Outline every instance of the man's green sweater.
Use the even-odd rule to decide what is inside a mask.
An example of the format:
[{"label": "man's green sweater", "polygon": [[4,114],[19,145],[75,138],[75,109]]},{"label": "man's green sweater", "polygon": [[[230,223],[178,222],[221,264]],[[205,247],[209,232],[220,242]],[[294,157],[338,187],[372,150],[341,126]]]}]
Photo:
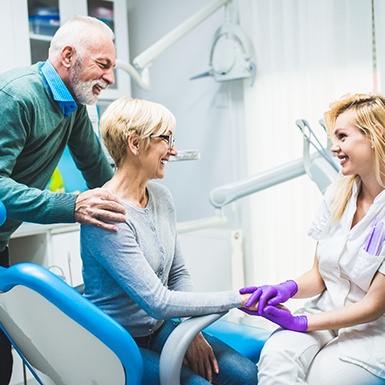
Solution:
[{"label": "man's green sweater", "polygon": [[86,106],[79,105],[73,113],[65,119],[59,104],[54,100],[39,69],[39,63],[32,66],[13,70],[3,74],[0,77],[0,198],[6,206],[8,219],[0,229],[0,251],[4,249],[11,235],[23,221],[46,224],[51,223],[74,223],[74,207],[76,198],[75,194],[55,193],[44,190],[63,153],[67,144],[77,166],[82,173],[89,188],[99,187],[112,177],[113,172],[103,151],[99,140],[95,134],[88,116]]}]

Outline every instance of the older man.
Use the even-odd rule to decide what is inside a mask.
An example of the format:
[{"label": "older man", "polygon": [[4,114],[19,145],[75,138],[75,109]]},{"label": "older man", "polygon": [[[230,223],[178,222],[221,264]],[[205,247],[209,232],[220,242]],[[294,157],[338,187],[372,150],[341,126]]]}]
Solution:
[{"label": "older man", "polygon": [[[0,102],[1,108],[0,131],[0,197],[7,209],[7,220],[0,228],[0,266],[9,266],[8,250],[7,245],[11,234],[25,221],[44,224],[51,223],[68,223],[77,222],[95,225],[116,232],[116,228],[109,221],[124,221],[125,209],[115,197],[106,191],[98,188],[112,177],[113,171],[93,130],[85,104],[95,104],[101,91],[114,83],[114,69],[116,57],[113,40],[114,36],[110,28],[95,18],[82,16],[73,18],[62,25],[53,38],[50,46],[48,60],[28,67],[15,69],[0,75]],[[77,195],[49,192],[45,188],[67,145],[77,166],[81,171],[90,189]],[[0,333],[0,385],[9,384],[12,368],[12,359],[10,346],[5,336]]]}]

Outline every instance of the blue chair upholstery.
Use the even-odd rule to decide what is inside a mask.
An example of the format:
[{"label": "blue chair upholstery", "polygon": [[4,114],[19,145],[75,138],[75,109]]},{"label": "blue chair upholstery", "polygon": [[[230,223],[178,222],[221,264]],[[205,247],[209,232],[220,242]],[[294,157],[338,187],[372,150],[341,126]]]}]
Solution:
[{"label": "blue chair upholstery", "polygon": [[5,222],[6,218],[6,209],[2,201],[0,199],[0,227]]},{"label": "blue chair upholstery", "polygon": [[[0,327],[5,333],[39,384],[72,385],[125,385],[141,385],[143,366],[140,350],[128,332],[114,320],[86,299],[82,295],[44,267],[30,263],[21,263],[7,268],[0,267]],[[195,317],[184,322],[171,334],[161,354],[160,375],[162,385],[179,385],[182,360],[189,344],[196,334],[203,329],[221,339],[242,354],[257,362],[259,357],[259,353],[269,332],[259,329],[220,320],[224,313]],[[6,220],[6,208],[0,200],[0,225]]]},{"label": "blue chair upholstery", "polygon": [[248,358],[256,364],[259,360],[261,351],[266,341],[272,332],[265,329],[224,320],[225,319],[219,319],[204,329],[204,331],[220,339],[237,351]]},{"label": "blue chair upholstery", "polygon": [[6,268],[0,268],[0,325],[26,364],[40,384],[73,385],[95,385],[99,384],[112,385],[137,385],[141,384],[143,365],[140,351],[135,342],[124,328],[59,278],[43,267],[32,263],[22,263]]},{"label": "blue chair upholstery", "polygon": [[[7,336],[39,384],[50,385],[141,385],[143,366],[140,351],[130,334],[119,324],[109,316],[54,274],[42,266],[31,263],[20,263],[7,268],[0,267],[0,326]],[[161,354],[160,373],[162,385],[180,385],[180,374],[183,358],[189,344],[198,332],[220,318],[224,313],[191,318],[180,325],[170,336]]]}]

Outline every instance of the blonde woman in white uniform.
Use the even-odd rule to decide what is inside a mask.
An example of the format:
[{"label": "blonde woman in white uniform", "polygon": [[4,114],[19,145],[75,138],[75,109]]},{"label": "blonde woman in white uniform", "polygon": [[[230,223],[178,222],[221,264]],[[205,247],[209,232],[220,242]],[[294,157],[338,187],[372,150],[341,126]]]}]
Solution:
[{"label": "blonde woman in white uniform", "polygon": [[[263,349],[259,366],[259,385],[275,384],[346,385],[370,385],[385,384],[385,249],[384,245],[385,231],[385,97],[377,94],[358,94],[345,97],[331,104],[330,110],[325,113],[325,121],[333,142],[332,151],[338,158],[343,172],[338,181],[327,190],[322,204],[308,234],[318,242],[313,267],[299,278],[276,285],[242,288],[241,293],[253,293],[246,306],[258,301],[258,311],[248,313],[262,316],[282,326],[270,338]],[[318,296],[293,314],[280,304],[291,298],[307,298]]]}]

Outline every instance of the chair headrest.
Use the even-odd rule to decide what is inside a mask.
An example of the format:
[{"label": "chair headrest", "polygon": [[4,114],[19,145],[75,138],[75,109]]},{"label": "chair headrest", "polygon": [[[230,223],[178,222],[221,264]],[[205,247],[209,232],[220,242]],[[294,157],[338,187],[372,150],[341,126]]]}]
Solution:
[{"label": "chair headrest", "polygon": [[5,222],[7,214],[6,213],[6,209],[2,201],[0,199],[0,226]]}]

